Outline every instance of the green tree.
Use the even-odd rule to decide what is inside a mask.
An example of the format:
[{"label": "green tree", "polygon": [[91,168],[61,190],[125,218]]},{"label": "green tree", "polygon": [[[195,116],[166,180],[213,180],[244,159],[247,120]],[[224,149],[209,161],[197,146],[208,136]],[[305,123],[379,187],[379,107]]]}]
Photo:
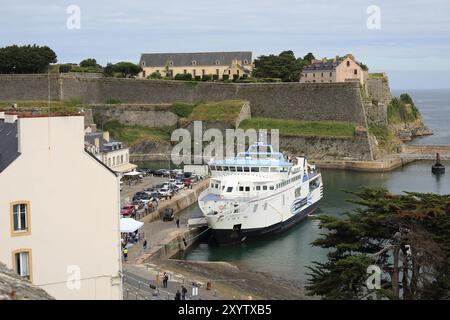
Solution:
[{"label": "green tree", "polygon": [[313,60],[315,59],[315,55],[314,57],[313,53],[310,52],[304,56],[303,59],[304,61],[308,62],[309,65],[312,61]]},{"label": "green tree", "polygon": [[[343,218],[321,215],[315,218],[320,221],[320,227],[329,231],[314,241],[313,245],[329,249],[328,260],[323,263],[316,262],[310,267],[311,275],[307,288],[309,295],[319,295],[325,299],[364,299],[374,295],[379,298],[400,299],[450,299],[450,195],[440,195],[428,193],[414,193],[410,192],[400,195],[394,195],[383,189],[366,189],[353,193],[359,199],[351,201],[361,206],[353,212],[345,214]],[[368,266],[374,264],[381,269],[381,289],[371,289],[366,286]]]},{"label": "green tree", "polygon": [[193,79],[192,74],[188,73],[184,74],[185,73],[181,74],[177,74],[174,76],[174,80],[187,81],[192,81]]},{"label": "green tree", "polygon": [[119,62],[115,64],[108,63],[104,69],[103,70],[105,74],[105,75],[112,76],[117,75],[121,77],[128,78],[136,76],[141,72],[142,72],[142,68],[140,66],[130,62]]},{"label": "green tree", "polygon": [[61,64],[59,67],[59,72],[62,73],[66,73],[71,71],[72,67],[72,65],[68,64]]},{"label": "green tree", "polygon": [[304,66],[308,62],[300,58],[296,58],[293,51],[288,51],[284,51],[277,55],[261,56],[256,59],[254,63],[255,67],[253,71],[253,76],[256,78],[278,78],[285,82],[293,82],[299,81],[301,72]]},{"label": "green tree", "polygon": [[80,67],[87,68],[91,67],[92,68],[97,68],[101,69],[102,67],[98,64],[97,63],[96,59],[91,58],[87,58],[89,59],[82,60],[79,65]]},{"label": "green tree", "polygon": [[50,63],[57,63],[57,57],[54,51],[47,46],[40,46],[34,45],[20,46],[14,45],[11,46],[0,48],[0,73],[40,73],[47,72]]}]

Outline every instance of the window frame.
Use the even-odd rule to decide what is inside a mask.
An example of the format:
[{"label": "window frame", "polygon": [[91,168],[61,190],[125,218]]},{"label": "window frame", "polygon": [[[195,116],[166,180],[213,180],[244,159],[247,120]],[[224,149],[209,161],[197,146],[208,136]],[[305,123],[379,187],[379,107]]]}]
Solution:
[{"label": "window frame", "polygon": [[[10,203],[10,224],[11,236],[13,237],[31,235],[31,217],[30,213],[31,209],[31,205],[30,201],[20,200],[19,201],[15,201]],[[14,206],[16,206],[17,205],[26,205],[26,210],[25,214],[27,227],[26,230],[20,230],[16,231],[14,228]]]},{"label": "window frame", "polygon": [[[21,277],[31,282],[33,281],[33,273],[32,254],[32,249],[30,248],[22,248],[12,251],[12,270]],[[27,253],[28,255],[28,277],[24,277],[19,274],[16,269],[17,268],[16,261],[16,255],[21,253]]]}]

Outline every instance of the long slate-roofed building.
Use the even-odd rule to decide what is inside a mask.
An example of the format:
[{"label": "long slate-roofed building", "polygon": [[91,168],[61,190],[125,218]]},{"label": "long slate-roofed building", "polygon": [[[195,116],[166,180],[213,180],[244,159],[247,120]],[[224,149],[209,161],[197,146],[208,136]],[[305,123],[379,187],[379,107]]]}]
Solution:
[{"label": "long slate-roofed building", "polygon": [[235,52],[208,52],[186,53],[145,53],[141,55],[140,64],[143,69],[141,76],[146,77],[156,72],[160,73],[162,77],[168,77],[172,78],[179,74],[190,74],[194,78],[199,78],[210,77],[213,79],[230,79],[250,76],[252,69],[252,51],[237,51]]}]

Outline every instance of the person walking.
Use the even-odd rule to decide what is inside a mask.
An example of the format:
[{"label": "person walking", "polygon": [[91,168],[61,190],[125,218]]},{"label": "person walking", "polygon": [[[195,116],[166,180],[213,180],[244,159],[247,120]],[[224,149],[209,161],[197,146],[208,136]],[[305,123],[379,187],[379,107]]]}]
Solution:
[{"label": "person walking", "polygon": [[181,300],[181,294],[179,290],[178,289],[175,295],[175,300]]},{"label": "person walking", "polygon": [[182,286],[181,296],[181,300],[186,300],[187,288],[184,286]]},{"label": "person walking", "polygon": [[148,240],[144,239],[143,244],[143,250],[147,250],[147,241]]},{"label": "person walking", "polygon": [[181,227],[180,226],[180,221],[178,218],[176,221],[177,228]]},{"label": "person walking", "polygon": [[168,276],[165,272],[164,274],[163,281],[163,287],[166,288],[168,287]]},{"label": "person walking", "polygon": [[124,261],[125,260],[126,261],[128,257],[128,249],[126,246],[123,250]]}]

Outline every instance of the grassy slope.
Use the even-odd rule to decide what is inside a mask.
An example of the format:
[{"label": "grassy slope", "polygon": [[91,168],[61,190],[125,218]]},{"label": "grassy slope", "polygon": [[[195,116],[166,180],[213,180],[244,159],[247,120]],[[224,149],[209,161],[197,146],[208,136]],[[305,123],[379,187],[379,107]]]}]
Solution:
[{"label": "grassy slope", "polygon": [[187,118],[187,121],[220,121],[228,123],[234,125],[235,122],[241,110],[244,101],[238,100],[224,100],[226,101],[200,103],[193,108],[192,111]]},{"label": "grassy slope", "polygon": [[257,118],[253,118],[251,119],[247,119],[241,122],[240,128],[245,129],[279,129],[281,135],[300,136],[342,136],[349,137],[354,135],[356,124],[352,123],[337,122],[331,121],[309,121],[291,120],[279,119]]}]

